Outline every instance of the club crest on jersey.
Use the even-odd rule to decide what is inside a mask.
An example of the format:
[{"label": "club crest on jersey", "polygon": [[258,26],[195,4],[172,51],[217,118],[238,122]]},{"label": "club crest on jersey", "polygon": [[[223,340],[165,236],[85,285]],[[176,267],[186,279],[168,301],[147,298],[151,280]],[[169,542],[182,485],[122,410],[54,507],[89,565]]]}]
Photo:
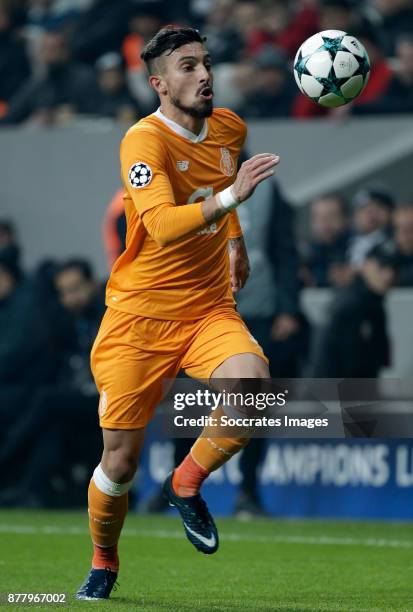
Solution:
[{"label": "club crest on jersey", "polygon": [[227,148],[221,147],[220,149],[221,155],[220,164],[220,168],[223,174],[227,176],[233,176],[235,169],[235,165],[230,153]]},{"label": "club crest on jersey", "polygon": [[181,160],[183,161],[177,161],[176,164],[178,170],[183,171],[187,171],[189,167],[189,161],[185,160]]},{"label": "club crest on jersey", "polygon": [[146,186],[151,182],[153,174],[151,169],[148,165],[143,162],[137,162],[131,166],[128,175],[130,185],[134,188],[142,188]]}]

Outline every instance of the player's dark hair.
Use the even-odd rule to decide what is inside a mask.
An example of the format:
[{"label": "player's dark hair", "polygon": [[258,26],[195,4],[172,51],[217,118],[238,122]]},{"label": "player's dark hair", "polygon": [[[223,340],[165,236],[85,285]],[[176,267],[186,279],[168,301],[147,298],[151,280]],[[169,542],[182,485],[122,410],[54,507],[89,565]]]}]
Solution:
[{"label": "player's dark hair", "polygon": [[202,37],[197,29],[189,27],[175,27],[171,25],[167,25],[157,32],[157,33],[145,46],[140,57],[145,63],[150,74],[153,74],[154,65],[154,61],[169,50],[169,54],[181,47],[189,43],[195,42],[204,43],[207,37]]},{"label": "player's dark hair", "polygon": [[56,269],[55,274],[55,278],[62,273],[72,269],[79,271],[83,278],[87,280],[93,280],[93,270],[91,264],[86,260],[79,258],[74,258],[66,261],[60,264]]}]

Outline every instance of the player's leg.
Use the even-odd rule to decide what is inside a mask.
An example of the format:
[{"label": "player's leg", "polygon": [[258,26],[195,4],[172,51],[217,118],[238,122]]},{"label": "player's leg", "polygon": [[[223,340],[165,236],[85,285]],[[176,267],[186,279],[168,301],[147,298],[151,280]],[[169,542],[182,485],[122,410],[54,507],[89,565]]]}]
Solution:
[{"label": "player's leg", "polygon": [[174,378],[179,367],[177,357],[163,353],[156,340],[162,341],[162,333],[151,328],[151,338],[147,338],[147,321],[133,315],[108,309],[103,321],[92,352],[92,368],[100,394],[99,414],[104,440],[104,449],[101,462],[95,470],[89,488],[88,496],[89,504],[90,529],[94,550],[91,571],[76,596],[80,599],[101,599],[108,598],[116,579],[119,566],[117,545],[128,507],[128,491],[132,484],[143,442],[145,428],[162,396],[162,378]]},{"label": "player's leg", "polygon": [[[165,496],[180,511],[187,537],[199,551],[209,554],[215,552],[218,547],[218,535],[215,524],[199,491],[204,480],[244,447],[249,441],[249,437],[217,437],[216,429],[206,427],[196,441],[191,450],[181,463],[167,479],[164,486]],[[231,312],[213,314],[199,326],[193,342],[183,361],[183,366],[188,374],[198,379],[209,380],[212,385],[220,379],[270,378],[267,360],[258,344],[249,332],[237,313]]]},{"label": "player's leg", "polygon": [[104,599],[108,598],[118,575],[119,568],[118,543],[123,525],[128,509],[128,492],[132,485],[144,439],[145,428],[131,430],[113,430],[103,429],[104,447],[101,463],[96,467],[89,485],[88,497],[89,526],[93,547],[92,568],[76,595],[76,599]]},{"label": "player's leg", "polygon": [[111,430],[103,429],[104,447],[101,463],[97,467],[90,482],[88,493],[89,522],[94,550],[92,566],[97,569],[103,569],[107,567],[117,572],[119,568],[119,563],[117,547],[121,531],[128,508],[128,492],[132,485],[144,439],[145,428],[134,430]]},{"label": "player's leg", "polygon": [[[201,435],[195,442],[187,456],[174,472],[173,487],[177,494],[184,496],[198,493],[201,485],[208,475],[223,465],[235,454],[242,450],[249,441],[249,437],[217,437],[216,427],[205,427]],[[270,375],[267,362],[258,353],[243,353],[230,356],[212,372],[210,379],[212,386],[214,386],[214,380],[227,379],[257,378],[268,379]],[[223,408],[218,408],[214,414],[219,417],[223,412]]]}]

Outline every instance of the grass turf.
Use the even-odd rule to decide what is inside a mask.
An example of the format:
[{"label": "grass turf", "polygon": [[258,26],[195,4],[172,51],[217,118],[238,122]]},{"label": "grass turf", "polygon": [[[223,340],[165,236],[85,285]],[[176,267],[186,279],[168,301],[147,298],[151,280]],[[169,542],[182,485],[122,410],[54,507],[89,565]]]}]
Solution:
[{"label": "grass turf", "polygon": [[256,520],[247,523],[229,519],[217,520],[222,544],[217,554],[208,556],[197,553],[185,538],[178,516],[141,517],[132,514],[128,517],[120,547],[122,567],[119,579],[120,586],[108,602],[77,602],[72,598],[88,569],[91,549],[85,513],[2,511],[0,515],[0,592],[68,593],[68,605],[5,606],[5,609],[27,610],[76,609],[92,610],[211,611],[231,612],[237,610],[312,611],[374,612],[413,611],[412,573],[413,569],[413,525],[405,523],[360,523],[355,522]]}]

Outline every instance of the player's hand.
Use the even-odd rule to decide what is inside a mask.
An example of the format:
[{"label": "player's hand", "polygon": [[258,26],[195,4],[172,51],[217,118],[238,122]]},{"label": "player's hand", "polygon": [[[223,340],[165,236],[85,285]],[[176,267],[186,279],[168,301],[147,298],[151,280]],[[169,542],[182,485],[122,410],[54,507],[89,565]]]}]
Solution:
[{"label": "player's hand", "polygon": [[280,159],[278,155],[267,153],[263,153],[253,156],[242,164],[238,173],[235,181],[231,187],[233,194],[240,203],[244,201],[250,197],[259,183],[268,178],[274,174],[274,167],[279,163]]},{"label": "player's hand", "polygon": [[229,240],[230,275],[231,283],[231,288],[233,292],[239,291],[245,284],[250,272],[250,265],[243,237],[241,237]]}]

